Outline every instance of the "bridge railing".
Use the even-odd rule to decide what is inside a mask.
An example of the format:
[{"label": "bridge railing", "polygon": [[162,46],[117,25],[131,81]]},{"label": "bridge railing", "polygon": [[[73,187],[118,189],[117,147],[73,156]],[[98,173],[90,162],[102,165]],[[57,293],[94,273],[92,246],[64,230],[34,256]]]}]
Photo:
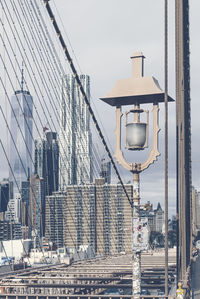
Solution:
[{"label": "bridge railing", "polygon": [[[11,294],[9,295],[1,295],[0,299],[87,299],[112,299],[133,299],[132,295],[74,295],[69,295],[65,296],[61,295],[56,296],[54,295],[44,296],[40,295],[34,296],[30,294],[31,295],[23,295]],[[176,296],[154,295],[144,295],[140,296],[140,299],[144,299],[149,298],[154,299],[161,298],[165,299],[165,298],[169,299],[173,299],[177,298]]]}]

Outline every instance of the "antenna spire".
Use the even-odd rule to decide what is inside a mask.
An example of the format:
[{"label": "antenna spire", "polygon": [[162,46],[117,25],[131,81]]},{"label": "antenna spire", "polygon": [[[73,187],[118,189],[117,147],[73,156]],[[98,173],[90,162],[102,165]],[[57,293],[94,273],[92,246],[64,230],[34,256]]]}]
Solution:
[{"label": "antenna spire", "polygon": [[21,90],[23,93],[24,81],[24,63],[22,60],[22,70],[21,75],[22,73],[21,84]]}]

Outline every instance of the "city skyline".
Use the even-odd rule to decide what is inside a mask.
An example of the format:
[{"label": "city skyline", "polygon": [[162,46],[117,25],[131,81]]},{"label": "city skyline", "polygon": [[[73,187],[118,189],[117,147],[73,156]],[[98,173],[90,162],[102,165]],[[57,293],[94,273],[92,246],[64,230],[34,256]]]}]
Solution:
[{"label": "city skyline", "polygon": [[[114,118],[114,112],[109,108],[105,108],[99,104],[97,99],[108,91],[115,81],[121,77],[127,77],[130,73],[129,56],[136,50],[142,50],[148,58],[145,62],[149,71],[158,78],[163,87],[163,28],[161,25],[163,14],[163,3],[152,1],[136,3],[127,2],[126,6],[121,7],[122,3],[116,6],[114,1],[110,2],[105,12],[103,2],[96,5],[89,0],[83,3],[79,3],[81,8],[76,17],[82,20],[83,16],[80,11],[91,12],[91,21],[88,18],[84,23],[87,30],[82,30],[75,23],[71,13],[77,4],[71,1],[67,4],[61,0],[57,0],[56,4],[52,1],[52,6],[57,8],[65,26],[65,31],[70,34],[69,38],[73,47],[73,53],[75,52],[82,70],[90,75],[91,79],[91,102],[95,102],[99,114],[104,116],[103,121],[104,130],[109,137],[110,143],[112,149],[114,143],[113,138],[114,122],[109,122],[110,118]],[[198,188],[199,184],[197,174],[199,165],[198,158],[198,146],[194,146],[197,139],[198,125],[197,109],[198,105],[198,87],[196,71],[198,67],[198,33],[196,29],[198,22],[197,12],[200,4],[196,2],[191,2],[190,6],[191,24],[191,62],[192,108],[193,120],[192,124],[193,132],[192,137],[193,145],[192,149],[193,171],[193,185]],[[164,197],[163,188],[163,137],[163,126],[160,134],[161,156],[158,162],[151,170],[151,176],[149,171],[143,176],[141,182],[142,186],[142,200],[150,199],[156,202]],[[169,48],[170,52],[169,67],[169,77],[170,93],[173,97],[175,88],[174,61],[174,4],[169,2]],[[169,211],[171,214],[175,212],[175,206],[174,202],[175,194],[175,150],[170,146],[169,173]],[[174,119],[170,118],[169,138],[170,144],[175,143],[174,126]],[[6,167],[1,167],[1,178],[8,177]],[[125,182],[133,179],[129,175],[121,170]],[[148,22],[148,35],[146,35],[147,27],[145,22],[141,22],[140,15],[144,15],[144,19]],[[170,108],[170,115],[175,115],[175,105],[172,104]],[[100,34],[94,34],[94,27],[90,25],[93,20],[96,30]],[[100,64],[97,57],[101,57],[106,63]],[[156,9],[151,14],[147,13],[152,6]],[[82,41],[82,35],[88,43],[87,48]],[[161,125],[162,127],[163,108],[161,105]],[[115,14],[110,16],[111,7],[114,8]],[[133,22],[132,15],[138,27],[132,27]],[[108,28],[108,32],[112,32],[112,43],[106,28]],[[34,138],[38,137],[38,133],[34,130]],[[155,181],[159,182],[155,192]],[[35,91],[31,89],[31,92],[35,98]],[[66,11],[68,18],[62,15]],[[2,164],[6,165],[5,158]],[[91,36],[93,42],[90,41],[89,36]],[[156,15],[156,10],[160,13]],[[126,14],[130,18],[125,18]],[[103,19],[99,16],[104,15]],[[134,4],[134,9],[128,9],[133,7]],[[156,46],[154,49],[153,42]],[[120,13],[124,10],[124,14]]]},{"label": "city skyline", "polygon": [[[198,31],[200,3],[184,0],[167,1],[149,0],[118,2],[114,0],[106,1],[82,0],[7,1],[0,1],[2,16],[0,20],[0,95],[1,99],[0,138],[0,156],[2,160],[0,172],[0,242],[0,265],[14,273],[2,277],[0,293],[4,296],[45,297],[81,296],[124,295],[128,298],[151,297],[175,297],[178,293],[199,294],[199,282],[200,246],[200,193],[195,187],[200,185],[198,173],[198,136],[199,126],[197,113],[200,107],[198,99],[199,37]],[[23,273],[14,271],[23,267]],[[37,271],[27,268],[37,266]],[[192,163],[194,168],[192,177]]]}]

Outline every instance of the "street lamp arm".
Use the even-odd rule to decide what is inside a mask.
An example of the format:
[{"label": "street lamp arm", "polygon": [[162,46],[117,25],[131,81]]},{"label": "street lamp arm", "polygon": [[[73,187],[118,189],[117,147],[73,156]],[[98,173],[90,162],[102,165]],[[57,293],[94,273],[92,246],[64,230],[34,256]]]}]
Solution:
[{"label": "street lamp arm", "polygon": [[120,107],[116,107],[116,126],[115,133],[116,143],[114,156],[117,162],[125,168],[126,170],[131,171],[132,171],[132,163],[128,163],[125,159],[123,153],[121,149],[121,118],[123,115],[123,113],[121,111],[121,105]]},{"label": "street lamp arm", "polygon": [[156,161],[157,161],[157,157],[160,156],[160,153],[158,149],[158,136],[160,129],[159,125],[158,116],[159,110],[158,103],[153,105],[153,139],[153,143],[152,148],[149,155],[147,159],[144,163],[141,164],[141,171],[145,170],[146,169],[152,164]]}]

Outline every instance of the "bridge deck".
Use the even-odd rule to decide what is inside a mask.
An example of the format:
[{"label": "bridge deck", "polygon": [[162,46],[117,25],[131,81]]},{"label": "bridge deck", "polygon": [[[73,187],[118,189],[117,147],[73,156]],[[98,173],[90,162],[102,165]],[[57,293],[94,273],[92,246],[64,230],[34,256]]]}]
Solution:
[{"label": "bridge deck", "polygon": [[[112,298],[108,295],[104,297],[101,293],[108,289],[117,289],[121,292],[127,291],[129,289],[131,292],[132,284],[131,278],[132,276],[132,258],[131,254],[129,254],[85,261],[77,262],[70,265],[60,264],[18,271],[14,273],[10,273],[5,276],[1,276],[1,286],[3,294],[10,296],[5,298],[13,298],[24,299],[35,298],[39,299],[50,298],[86,298],[99,298],[101,297]],[[164,285],[164,256],[163,252],[155,252],[152,254],[142,254],[142,289],[163,289]],[[170,267],[169,276],[169,281],[173,282],[174,278],[176,257],[172,252],[169,258],[169,263]],[[122,295],[115,297],[118,298],[124,298]],[[125,298],[131,298],[127,294]],[[13,297],[14,295],[19,297]],[[158,298],[159,296],[154,297]]]}]

